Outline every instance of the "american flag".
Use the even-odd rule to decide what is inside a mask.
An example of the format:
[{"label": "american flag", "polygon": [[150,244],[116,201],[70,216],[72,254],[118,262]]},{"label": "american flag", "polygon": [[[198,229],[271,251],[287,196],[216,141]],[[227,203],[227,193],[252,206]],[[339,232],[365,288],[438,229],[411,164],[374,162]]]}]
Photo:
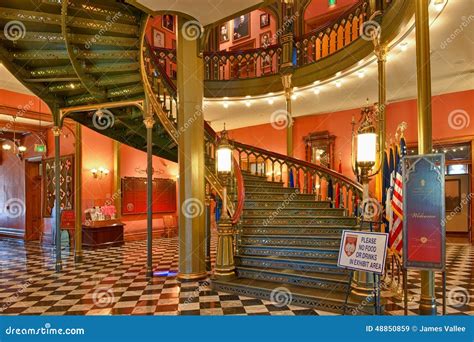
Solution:
[{"label": "american flag", "polygon": [[[403,190],[402,163],[398,162],[394,179],[393,191],[392,196],[391,204],[392,210],[392,224],[390,228],[389,237],[389,244],[393,251],[394,251],[401,255],[403,243],[402,244],[403,228]],[[402,158],[405,154],[406,147],[404,139],[402,137],[400,144],[400,149]]]}]

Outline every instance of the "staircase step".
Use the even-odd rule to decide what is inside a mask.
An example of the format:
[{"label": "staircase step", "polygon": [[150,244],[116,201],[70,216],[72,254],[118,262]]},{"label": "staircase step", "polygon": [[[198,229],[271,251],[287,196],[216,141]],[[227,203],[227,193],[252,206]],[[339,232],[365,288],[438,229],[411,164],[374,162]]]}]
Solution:
[{"label": "staircase step", "polygon": [[264,246],[258,245],[239,245],[239,254],[247,256],[261,256],[284,257],[310,258],[327,259],[337,259],[339,250],[339,248],[327,247],[312,248],[310,247],[292,247],[272,246],[268,245]]},{"label": "staircase step", "polygon": [[279,215],[275,216],[271,215],[267,216],[256,216],[248,217],[244,214],[242,224],[247,227],[254,226],[274,226],[297,227],[308,227],[330,225],[352,226],[357,224],[357,220],[355,217],[343,216],[325,217],[289,216],[285,216]]},{"label": "staircase step", "polygon": [[282,205],[278,208],[248,209],[244,208],[244,213],[245,217],[256,217],[261,216],[268,217],[276,214],[276,216],[291,216],[328,217],[332,217],[336,216],[339,217],[344,216],[346,212],[345,209],[339,208],[296,208],[290,209]]},{"label": "staircase step", "polygon": [[248,235],[246,234],[241,236],[241,243],[245,245],[259,245],[263,246],[268,245],[273,246],[296,247],[313,247],[317,248],[322,247],[326,247],[339,248],[341,235],[328,235],[316,237],[312,236],[278,235],[267,236],[257,235]]},{"label": "staircase step", "polygon": [[284,186],[284,184],[283,182],[279,182],[265,181],[267,180],[261,181],[245,180],[244,183],[245,187],[247,188],[265,186],[263,187],[274,188],[280,188]]},{"label": "staircase step", "polygon": [[[246,194],[244,206],[244,209],[277,209],[283,206],[282,201],[278,199],[274,199],[267,195],[261,196],[256,196]],[[306,200],[295,199],[290,201],[285,202],[285,208],[290,209],[301,209],[306,208],[310,209],[325,208],[330,208],[332,203],[328,201],[324,201]]]},{"label": "staircase step", "polygon": [[[289,196],[295,195],[299,194],[299,189],[293,188],[271,186],[267,186],[267,182],[265,182],[260,185],[256,185],[248,186],[244,183],[246,192],[253,193],[261,193],[282,194],[286,194]],[[304,194],[307,195],[311,195],[313,198],[316,195],[312,194]]]},{"label": "staircase step", "polygon": [[347,293],[343,291],[330,291],[287,284],[283,287],[279,284],[274,282],[245,278],[237,278],[229,280],[216,280],[212,281],[212,288],[218,291],[236,294],[249,297],[254,297],[270,301],[279,301],[274,303],[283,308],[285,304],[301,306],[340,314],[345,313],[350,313],[353,308],[357,307],[358,303],[353,300],[350,296],[347,299]]},{"label": "staircase step", "polygon": [[304,259],[289,257],[254,256],[239,255],[235,257],[236,265],[250,267],[255,267],[263,269],[269,268],[278,269],[290,269],[302,272],[325,272],[343,274],[349,274],[348,270],[341,268],[337,266],[337,260],[333,260],[312,258],[308,258]]},{"label": "staircase step", "polygon": [[273,226],[251,227],[243,226],[242,229],[243,234],[252,235],[262,235],[266,236],[279,235],[306,236],[306,235],[316,237],[328,235],[337,235],[342,236],[342,230],[356,230],[359,228],[355,226],[325,226],[303,227],[291,227]]},{"label": "staircase step", "polygon": [[316,201],[316,196],[312,194],[288,193],[278,193],[259,191],[245,191],[246,199],[251,200],[259,199],[264,200],[273,200],[278,201],[281,203],[282,201],[291,202],[299,200],[308,201]]},{"label": "staircase step", "polygon": [[238,277],[270,281],[277,283],[289,284],[298,286],[315,288],[333,291],[348,291],[350,279],[348,274],[339,274],[315,272],[300,272],[289,269],[282,269],[264,268],[266,269],[239,266],[236,269]]}]

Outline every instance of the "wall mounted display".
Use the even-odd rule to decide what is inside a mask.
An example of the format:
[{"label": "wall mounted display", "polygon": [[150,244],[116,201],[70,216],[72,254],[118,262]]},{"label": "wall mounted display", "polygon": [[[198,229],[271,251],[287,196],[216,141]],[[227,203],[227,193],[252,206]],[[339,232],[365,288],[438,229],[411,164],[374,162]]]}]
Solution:
[{"label": "wall mounted display", "polygon": [[173,33],[175,32],[175,18],[174,16],[169,14],[166,14],[162,16],[162,28],[163,28]]},{"label": "wall mounted display", "polygon": [[225,22],[227,23],[222,24],[219,29],[219,42],[222,43],[227,42],[230,40],[229,23],[230,22]]},{"label": "wall mounted display", "polygon": [[[147,191],[146,178],[142,177],[126,177],[122,179],[121,189],[122,193],[122,215],[135,214],[145,214],[147,211]],[[176,211],[176,182],[171,179],[157,178],[153,180],[153,206],[152,204],[153,213],[168,213]]]},{"label": "wall mounted display", "polygon": [[155,28],[152,28],[152,41],[153,47],[162,48],[166,47],[165,46],[165,33]]},{"label": "wall mounted display", "polygon": [[260,28],[262,28],[266,27],[270,25],[270,15],[268,13],[264,13],[260,15]]},{"label": "wall mounted display", "polygon": [[[74,210],[74,155],[68,155],[60,158],[60,196],[61,210]],[[55,202],[55,186],[54,163],[54,158],[43,159],[43,187],[44,191],[43,198],[44,203],[43,207],[44,212],[43,213],[44,217],[51,217]]]},{"label": "wall mounted display", "polygon": [[451,180],[446,180],[445,185],[445,206],[446,212],[452,212],[456,211],[456,208],[459,208],[461,204],[461,183],[459,179],[449,179]]},{"label": "wall mounted display", "polygon": [[250,14],[248,13],[249,14],[245,14],[238,17],[233,20],[233,41],[235,41],[243,39],[250,37]]}]

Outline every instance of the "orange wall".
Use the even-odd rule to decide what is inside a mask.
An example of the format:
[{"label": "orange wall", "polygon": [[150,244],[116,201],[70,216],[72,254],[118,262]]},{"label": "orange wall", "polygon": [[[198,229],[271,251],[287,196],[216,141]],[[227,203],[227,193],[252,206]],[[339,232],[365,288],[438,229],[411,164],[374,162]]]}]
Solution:
[{"label": "orange wall", "polygon": [[[276,32],[277,23],[275,18],[270,14],[270,25],[260,29],[260,15],[266,12],[260,10],[256,10],[251,12],[250,21],[250,37],[246,39],[241,39],[236,42],[233,42],[232,33],[233,35],[233,20],[229,20],[229,33],[230,37],[229,41],[219,44],[219,50],[227,50],[231,47],[235,45],[239,45],[250,41],[255,40],[255,48],[260,48],[260,34],[271,30],[271,35],[274,35]],[[276,44],[277,42],[274,38],[272,44]]]},{"label": "orange wall", "polygon": [[[348,176],[353,178],[350,162],[351,152],[351,119],[354,114],[357,121],[360,113],[360,108],[342,111],[294,118],[294,125],[293,141],[294,149],[294,157],[304,160],[304,146],[303,137],[312,132],[328,130],[331,134],[336,136],[335,145],[335,161],[341,157],[343,173]],[[433,131],[433,140],[440,140],[448,138],[468,136],[474,135],[474,118],[472,114],[474,110],[474,90],[445,94],[432,97]],[[274,129],[270,124],[265,124],[231,130],[228,135],[234,140],[263,148],[276,152],[286,154],[286,131]],[[416,99],[388,104],[386,109],[387,121],[387,137],[394,136],[397,126],[403,121],[408,122],[408,128],[405,134],[408,143],[417,141],[417,116]],[[462,128],[449,123],[450,114],[457,110],[464,110],[470,117],[470,124]],[[452,120],[455,112],[451,116]]]},{"label": "orange wall", "polygon": [[163,47],[171,49],[173,44],[172,41],[177,39],[176,38],[176,28],[177,24],[176,17],[175,18],[175,33],[171,33],[171,32],[163,28],[161,24],[162,22],[162,15],[158,15],[150,19],[146,32],[146,37],[151,45],[153,46],[152,33],[152,28],[156,29],[165,33],[165,46]]}]

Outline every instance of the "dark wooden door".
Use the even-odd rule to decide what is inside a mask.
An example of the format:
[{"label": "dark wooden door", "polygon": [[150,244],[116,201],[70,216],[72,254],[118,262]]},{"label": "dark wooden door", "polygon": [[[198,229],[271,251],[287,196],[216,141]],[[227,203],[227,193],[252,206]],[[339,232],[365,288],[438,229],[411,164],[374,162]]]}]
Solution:
[{"label": "dark wooden door", "polygon": [[26,217],[25,240],[40,240],[42,231],[41,200],[41,176],[40,172],[41,166],[40,162],[33,162],[25,161],[25,177]]}]

